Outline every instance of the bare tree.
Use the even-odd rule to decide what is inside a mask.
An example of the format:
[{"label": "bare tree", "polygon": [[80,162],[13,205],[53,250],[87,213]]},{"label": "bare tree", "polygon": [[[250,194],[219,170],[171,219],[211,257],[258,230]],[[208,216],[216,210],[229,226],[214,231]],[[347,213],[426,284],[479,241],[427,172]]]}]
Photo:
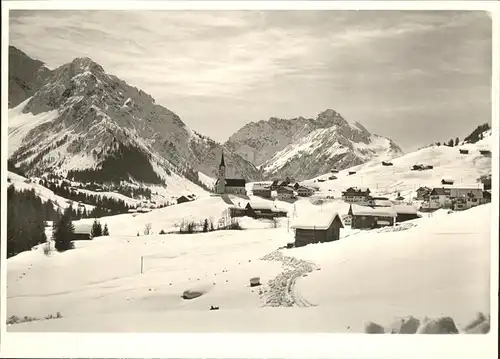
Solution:
[{"label": "bare tree", "polygon": [[151,223],[147,223],[144,228],[144,234],[146,235],[150,235],[152,232],[152,225]]}]

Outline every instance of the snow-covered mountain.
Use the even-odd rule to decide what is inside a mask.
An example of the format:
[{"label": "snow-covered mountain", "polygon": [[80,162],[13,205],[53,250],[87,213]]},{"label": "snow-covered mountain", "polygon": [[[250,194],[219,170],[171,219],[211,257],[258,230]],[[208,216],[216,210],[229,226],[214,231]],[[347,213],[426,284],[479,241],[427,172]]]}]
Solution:
[{"label": "snow-covered mountain", "polygon": [[50,72],[48,68],[41,61],[30,58],[22,51],[12,46],[9,46],[9,95],[8,102],[9,108],[17,106],[26,99],[31,96],[40,88]]},{"label": "snow-covered mountain", "polygon": [[283,178],[288,176],[300,180],[311,178],[335,168],[340,170],[364,163],[374,158],[389,159],[400,156],[402,152],[399,146],[389,139],[371,133],[359,123],[350,123],[334,110],[328,109],[319,114],[316,119],[300,117],[292,119],[284,119],[272,118],[268,121],[253,122],[246,125],[238,131],[227,141],[226,146],[233,151],[261,168],[265,178]]},{"label": "snow-covered mountain", "polygon": [[[134,181],[161,185],[168,184],[172,178],[200,183],[198,171],[215,178],[223,146],[208,138],[197,133],[186,126],[177,114],[155,103],[154,99],[143,91],[129,85],[114,75],[106,73],[102,67],[88,58],[78,58],[53,70],[47,68],[11,46],[10,53],[20,59],[12,64],[12,82],[16,73],[23,73],[26,66],[31,74],[39,74],[42,70],[43,76],[32,75],[28,80],[30,90],[9,93],[13,107],[9,111],[8,131],[9,135],[9,155],[12,162],[30,176],[53,173],[85,182],[94,181]],[[251,179],[260,179],[260,173],[254,165],[225,149],[225,157],[228,175]]]}]

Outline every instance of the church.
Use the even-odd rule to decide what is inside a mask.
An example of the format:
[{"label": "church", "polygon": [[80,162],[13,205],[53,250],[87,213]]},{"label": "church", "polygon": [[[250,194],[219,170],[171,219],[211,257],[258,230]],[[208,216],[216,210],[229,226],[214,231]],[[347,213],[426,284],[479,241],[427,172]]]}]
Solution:
[{"label": "church", "polygon": [[220,194],[239,194],[246,195],[246,183],[245,179],[230,179],[226,178],[226,170],[224,158],[224,154],[222,153],[221,161],[219,166],[218,177],[214,187],[215,193]]}]

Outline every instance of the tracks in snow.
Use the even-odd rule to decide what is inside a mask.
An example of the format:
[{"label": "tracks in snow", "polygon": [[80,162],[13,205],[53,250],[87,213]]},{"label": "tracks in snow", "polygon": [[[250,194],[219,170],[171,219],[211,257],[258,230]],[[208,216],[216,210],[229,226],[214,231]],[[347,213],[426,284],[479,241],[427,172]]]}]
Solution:
[{"label": "tracks in snow", "polygon": [[295,285],[297,279],[314,270],[320,270],[315,264],[292,257],[284,256],[278,249],[262,257],[261,260],[280,261],[286,269],[276,277],[268,282],[264,288],[260,293],[266,307],[310,307],[315,305],[307,301],[296,289]]}]

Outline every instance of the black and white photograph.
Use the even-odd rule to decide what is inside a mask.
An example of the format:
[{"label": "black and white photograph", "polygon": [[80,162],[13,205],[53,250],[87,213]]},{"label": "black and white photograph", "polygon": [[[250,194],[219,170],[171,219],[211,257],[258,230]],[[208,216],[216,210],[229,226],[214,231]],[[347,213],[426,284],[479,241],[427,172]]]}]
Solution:
[{"label": "black and white photograph", "polygon": [[277,333],[490,335],[496,323],[492,309],[492,238],[499,240],[492,224],[498,205],[497,153],[498,119],[494,118],[493,73],[493,13],[483,10],[301,9],[120,9],[118,4],[112,9],[8,9],[7,64],[1,61],[8,90],[2,101],[3,177],[6,214],[2,230],[6,333]]}]

